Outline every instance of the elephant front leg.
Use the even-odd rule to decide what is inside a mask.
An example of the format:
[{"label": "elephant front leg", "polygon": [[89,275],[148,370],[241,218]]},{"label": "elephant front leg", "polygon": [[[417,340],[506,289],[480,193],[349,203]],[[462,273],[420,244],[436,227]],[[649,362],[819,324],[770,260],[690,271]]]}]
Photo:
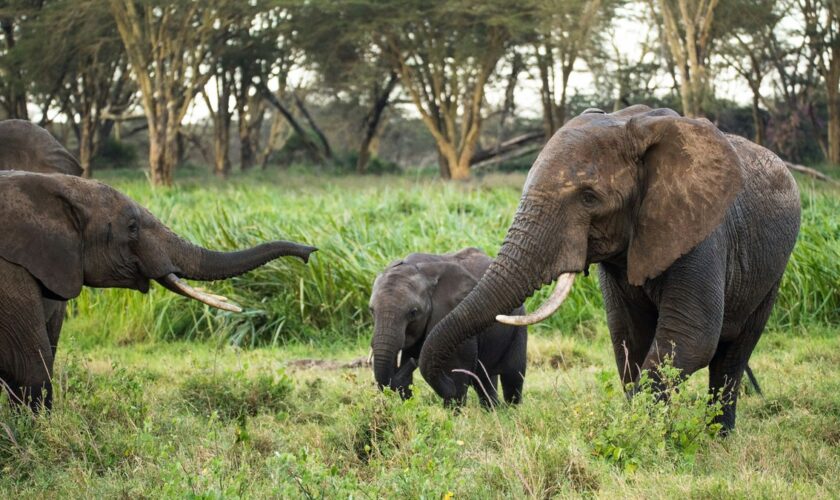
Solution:
[{"label": "elephant front leg", "polygon": [[641,369],[652,344],[656,331],[658,314],[656,308],[640,287],[633,287],[626,282],[626,276],[623,271],[607,264],[600,264],[599,269],[599,280],[605,305],[608,326],[612,341],[617,368],[624,388],[633,383],[638,381]]},{"label": "elephant front leg", "polygon": [[651,295],[657,299],[659,317],[654,339],[642,365],[642,370],[649,370],[656,389],[666,398],[667,381],[660,369],[661,364],[666,361],[678,369],[682,379],[709,365],[718,347],[724,315],[724,286],[725,267],[722,259],[701,243],[700,251],[690,253],[679,260],[670,269],[651,284]]},{"label": "elephant front leg", "polygon": [[46,320],[41,299],[40,287],[25,270],[0,259],[0,369],[5,387],[14,403],[29,405],[33,410],[50,409],[52,404],[52,389],[51,378],[54,358],[53,351],[46,329]]}]

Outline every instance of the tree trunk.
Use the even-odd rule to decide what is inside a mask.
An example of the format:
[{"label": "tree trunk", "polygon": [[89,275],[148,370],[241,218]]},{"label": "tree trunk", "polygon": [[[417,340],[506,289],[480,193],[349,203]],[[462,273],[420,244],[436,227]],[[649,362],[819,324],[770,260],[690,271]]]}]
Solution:
[{"label": "tree trunk", "polygon": [[438,156],[439,174],[442,179],[447,180],[451,179],[451,173],[450,164],[449,160],[439,146],[437,148],[438,152]]},{"label": "tree trunk", "polygon": [[356,165],[356,169],[357,173],[361,174],[365,173],[366,168],[371,156],[371,144],[379,130],[383,114],[389,103],[390,96],[398,81],[399,77],[397,71],[392,71],[385,86],[377,96],[375,100],[372,108],[365,119],[363,128],[364,132],[360,145]]},{"label": "tree trunk", "polygon": [[840,87],[840,60],[832,59],[829,69],[825,78],[826,84],[827,105],[828,111],[828,160],[832,165],[836,167],[840,166]]},{"label": "tree trunk", "polygon": [[763,146],[765,141],[765,126],[764,121],[761,116],[759,104],[761,95],[757,89],[753,89],[752,110],[752,115],[755,131],[754,140],[756,144]]},{"label": "tree trunk", "polygon": [[81,116],[81,122],[79,138],[79,162],[82,169],[82,177],[89,178],[92,176],[92,171],[91,164],[94,153],[94,137],[95,131],[89,111]]}]

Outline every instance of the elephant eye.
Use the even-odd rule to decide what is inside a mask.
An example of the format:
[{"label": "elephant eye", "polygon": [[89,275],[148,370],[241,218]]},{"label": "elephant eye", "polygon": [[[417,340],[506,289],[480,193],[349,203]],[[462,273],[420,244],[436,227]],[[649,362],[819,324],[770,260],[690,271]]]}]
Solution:
[{"label": "elephant eye", "polygon": [[581,194],[581,198],[584,205],[591,207],[596,205],[598,202],[598,198],[596,194],[590,190],[586,190]]},{"label": "elephant eye", "polygon": [[128,228],[129,232],[132,237],[136,237],[138,235],[139,231],[139,227],[138,223],[134,220],[133,220],[129,223]]},{"label": "elephant eye", "polygon": [[418,317],[419,312],[418,308],[414,308],[409,311],[409,312],[407,316],[409,321],[412,321]]}]

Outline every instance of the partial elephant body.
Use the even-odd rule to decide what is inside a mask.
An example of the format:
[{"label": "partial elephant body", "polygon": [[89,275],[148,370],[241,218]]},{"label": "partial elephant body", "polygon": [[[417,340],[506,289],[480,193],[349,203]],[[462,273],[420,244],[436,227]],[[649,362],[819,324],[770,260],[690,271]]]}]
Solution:
[{"label": "partial elephant body", "polygon": [[24,120],[5,120],[0,122],[0,170],[19,170],[42,173],[58,173],[79,176],[83,171],[78,161],[46,130],[34,124]]},{"label": "partial elephant body", "polygon": [[[0,170],[18,170],[32,172],[72,175],[79,176],[84,172],[77,159],[70,153],[46,130],[30,122],[23,120],[0,120]],[[44,296],[41,300],[45,323],[44,327],[52,354],[46,358],[44,366],[51,366],[57,349],[58,342],[66,311],[66,301],[49,299]],[[17,382],[12,382],[13,400],[22,401],[33,395],[21,393]],[[0,259],[0,274],[7,276],[15,272],[7,261]],[[14,371],[33,375],[38,373],[37,369],[18,369]],[[15,381],[15,377],[0,373],[0,381]],[[0,366],[11,366],[6,362],[0,353]],[[8,333],[0,329],[0,340],[7,338]],[[0,304],[0,310],[9,310],[4,305]],[[22,293],[16,297],[26,296]]]},{"label": "partial elephant body", "polygon": [[[492,262],[486,254],[475,248],[467,248],[456,253],[441,255],[415,253],[391,264],[375,280],[370,304],[375,320],[375,332],[372,340],[374,375],[380,387],[388,387],[409,398],[413,372],[428,332],[469,293]],[[500,378],[506,402],[514,404],[520,402],[526,367],[527,327],[517,327],[495,323],[485,329],[480,336],[471,338],[457,347],[452,354],[451,375],[456,389],[449,403],[463,403],[469,385],[474,387],[483,405],[491,406],[498,403],[497,389]],[[521,313],[523,309],[519,307],[513,313]]]},{"label": "partial elephant body", "polygon": [[440,394],[448,398],[453,392],[447,373],[449,350],[479,332],[498,315],[556,277],[583,271],[590,263],[600,263],[599,277],[620,376],[624,383],[637,383],[641,370],[650,369],[656,381],[659,364],[668,356],[685,377],[707,365],[710,369],[709,390],[726,405],[720,421],[726,431],[734,426],[738,386],[750,356],[764,328],[799,229],[800,208],[797,186],[781,160],[769,151],[746,140],[720,133],[710,122],[679,117],[674,111],[636,106],[611,114],[591,109],[568,123],[550,140],[531,169],[516,216],[496,260],[470,295],[433,330],[420,358],[421,373]]},{"label": "partial elephant body", "polygon": [[40,407],[42,390],[46,391],[44,403],[49,407],[51,394],[49,380],[64,313],[64,301],[77,297],[83,286],[130,288],[146,293],[153,279],[175,292],[227,310],[238,310],[224,298],[197,291],[182,282],[181,278],[211,281],[240,275],[281,256],[295,256],[306,262],[316,248],[285,241],[265,243],[243,251],[219,252],[205,249],[182,239],[166,227],[144,208],[107,185],[71,176],[10,171],[0,173],[0,296],[0,377],[14,395],[25,396],[33,407]]}]

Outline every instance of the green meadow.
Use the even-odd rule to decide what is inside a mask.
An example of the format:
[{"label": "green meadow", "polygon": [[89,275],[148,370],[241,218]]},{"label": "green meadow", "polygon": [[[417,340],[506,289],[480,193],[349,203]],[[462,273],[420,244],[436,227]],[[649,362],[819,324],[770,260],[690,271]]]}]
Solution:
[{"label": "green meadow", "polygon": [[[419,376],[414,399],[403,403],[395,394],[377,392],[369,367],[364,366],[372,326],[367,304],[373,277],[389,262],[414,251],[443,253],[474,245],[494,256],[516,209],[524,174],[489,174],[467,183],[447,183],[424,175],[341,177],[290,171],[253,172],[222,181],[186,169],[173,189],[152,188],[141,173],[106,173],[100,178],[137,199],[180,235],[213,249],[235,249],[271,239],[291,239],[320,247],[308,265],[282,258],[239,278],[203,285],[245,307],[242,315],[217,311],[155,287],[146,295],[131,291],[87,289],[72,303],[57,354],[55,408],[48,418],[0,407],[0,498],[55,497],[329,498],[662,497],[833,497],[839,494],[840,459],[840,190],[799,177],[803,205],[802,230],[769,325],[750,362],[765,394],[745,393],[740,399],[736,432],[723,440],[707,425],[717,409],[706,407],[706,371],[694,374],[665,406],[645,391],[630,402],[622,395],[595,274],[578,280],[569,299],[552,319],[531,328],[524,402],[520,407],[483,411],[472,393],[467,406],[457,413],[445,409]],[[528,301],[532,308],[550,292],[546,287]]]}]

